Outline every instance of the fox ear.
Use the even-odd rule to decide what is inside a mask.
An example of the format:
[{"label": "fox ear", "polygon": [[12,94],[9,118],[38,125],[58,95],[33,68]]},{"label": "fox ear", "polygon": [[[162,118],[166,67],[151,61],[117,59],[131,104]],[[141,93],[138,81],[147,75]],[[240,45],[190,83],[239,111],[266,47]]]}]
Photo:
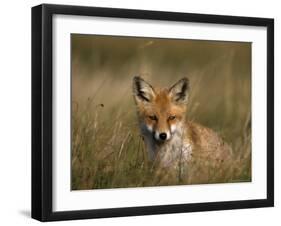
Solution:
[{"label": "fox ear", "polygon": [[173,101],[177,103],[187,104],[186,103],[188,102],[189,92],[189,82],[188,78],[183,78],[180,80],[172,86],[169,90],[169,92],[171,96]]},{"label": "fox ear", "polygon": [[155,94],[152,86],[141,78],[137,76],[133,78],[133,93],[136,101],[139,102],[151,102],[152,100],[155,96]]}]

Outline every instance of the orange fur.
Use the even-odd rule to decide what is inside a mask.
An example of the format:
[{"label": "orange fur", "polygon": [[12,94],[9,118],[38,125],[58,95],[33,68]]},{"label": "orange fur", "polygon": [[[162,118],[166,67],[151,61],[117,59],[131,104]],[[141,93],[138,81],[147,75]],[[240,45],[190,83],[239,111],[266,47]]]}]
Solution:
[{"label": "orange fur", "polygon": [[151,160],[158,160],[164,166],[176,166],[179,160],[187,163],[197,156],[204,156],[211,161],[220,161],[222,162],[231,156],[231,148],[212,130],[185,119],[189,90],[189,83],[187,78],[182,79],[170,88],[155,88],[139,77],[134,77],[133,91],[138,112],[140,128],[146,144],[149,156]]}]

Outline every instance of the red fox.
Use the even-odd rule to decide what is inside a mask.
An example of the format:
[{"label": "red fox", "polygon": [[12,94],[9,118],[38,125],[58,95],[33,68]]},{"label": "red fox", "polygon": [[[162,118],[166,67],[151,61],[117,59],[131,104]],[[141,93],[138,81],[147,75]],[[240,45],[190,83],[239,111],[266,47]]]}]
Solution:
[{"label": "red fox", "polygon": [[138,113],[140,130],[144,140],[148,154],[149,159],[152,161],[157,160],[163,167],[173,166],[177,166],[178,162],[187,163],[197,156],[195,155],[205,156],[208,161],[217,161],[221,162],[230,157],[232,151],[229,145],[225,143],[214,131],[191,121],[186,120],[185,118],[189,96],[189,82],[188,78],[183,78],[169,88],[156,88],[151,85],[140,77],[133,77],[133,93]]}]

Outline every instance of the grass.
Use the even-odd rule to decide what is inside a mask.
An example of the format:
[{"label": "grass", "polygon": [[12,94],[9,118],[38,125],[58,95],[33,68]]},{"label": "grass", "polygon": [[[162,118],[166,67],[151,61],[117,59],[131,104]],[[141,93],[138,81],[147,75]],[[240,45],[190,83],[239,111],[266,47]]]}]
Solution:
[{"label": "grass", "polygon": [[83,105],[73,102],[72,121],[72,189],[76,190],[85,189],[118,188],[168,185],[214,183],[251,181],[251,137],[249,128],[245,125],[243,129],[243,133],[230,143],[233,149],[234,154],[232,160],[222,165],[210,162],[206,159],[197,156],[194,162],[189,166],[187,175],[183,178],[179,176],[179,172],[169,172],[164,169],[159,168],[148,161],[144,143],[139,133],[136,117],[121,110],[113,109],[112,114],[108,114],[105,105],[96,103],[93,99],[88,99]]},{"label": "grass", "polygon": [[[145,40],[136,40],[125,41],[121,39],[114,43],[110,38],[80,37],[73,38],[72,79],[72,136],[71,181],[73,190],[117,188],[152,186],[189,184],[222,183],[251,181],[251,95],[250,48],[250,44],[221,43],[211,44],[193,41],[185,45],[186,49],[177,43],[164,43],[165,40],[149,42],[154,43],[143,48]],[[187,174],[183,176],[180,170],[174,171],[161,168],[148,161],[145,147],[139,132],[135,107],[131,92],[132,77],[138,71],[148,80],[160,86],[169,86],[182,77],[184,71],[188,71],[188,76],[191,81],[191,97],[188,107],[187,118],[195,121],[216,131],[233,148],[233,155],[231,159],[223,164],[217,164],[201,156],[197,156],[187,169]],[[206,54],[197,54],[198,48]],[[142,46],[138,50],[135,46]],[[91,52],[89,46],[95,51]],[[119,51],[113,51],[116,47]],[[172,59],[176,59],[173,63]]]}]

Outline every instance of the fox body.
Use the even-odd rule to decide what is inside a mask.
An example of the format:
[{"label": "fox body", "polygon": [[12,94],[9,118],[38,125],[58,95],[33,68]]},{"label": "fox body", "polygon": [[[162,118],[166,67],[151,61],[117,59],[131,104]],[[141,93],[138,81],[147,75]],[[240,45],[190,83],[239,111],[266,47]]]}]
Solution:
[{"label": "fox body", "polygon": [[189,80],[186,78],[181,79],[170,88],[160,88],[154,87],[140,77],[134,77],[133,82],[133,92],[138,114],[140,130],[147,148],[149,159],[153,161],[157,160],[163,167],[174,166],[178,166],[178,163],[185,164],[191,161],[197,154],[204,155],[210,159],[214,159],[217,161],[224,161],[231,153],[231,148],[212,130],[190,121],[185,118],[189,96]]}]

